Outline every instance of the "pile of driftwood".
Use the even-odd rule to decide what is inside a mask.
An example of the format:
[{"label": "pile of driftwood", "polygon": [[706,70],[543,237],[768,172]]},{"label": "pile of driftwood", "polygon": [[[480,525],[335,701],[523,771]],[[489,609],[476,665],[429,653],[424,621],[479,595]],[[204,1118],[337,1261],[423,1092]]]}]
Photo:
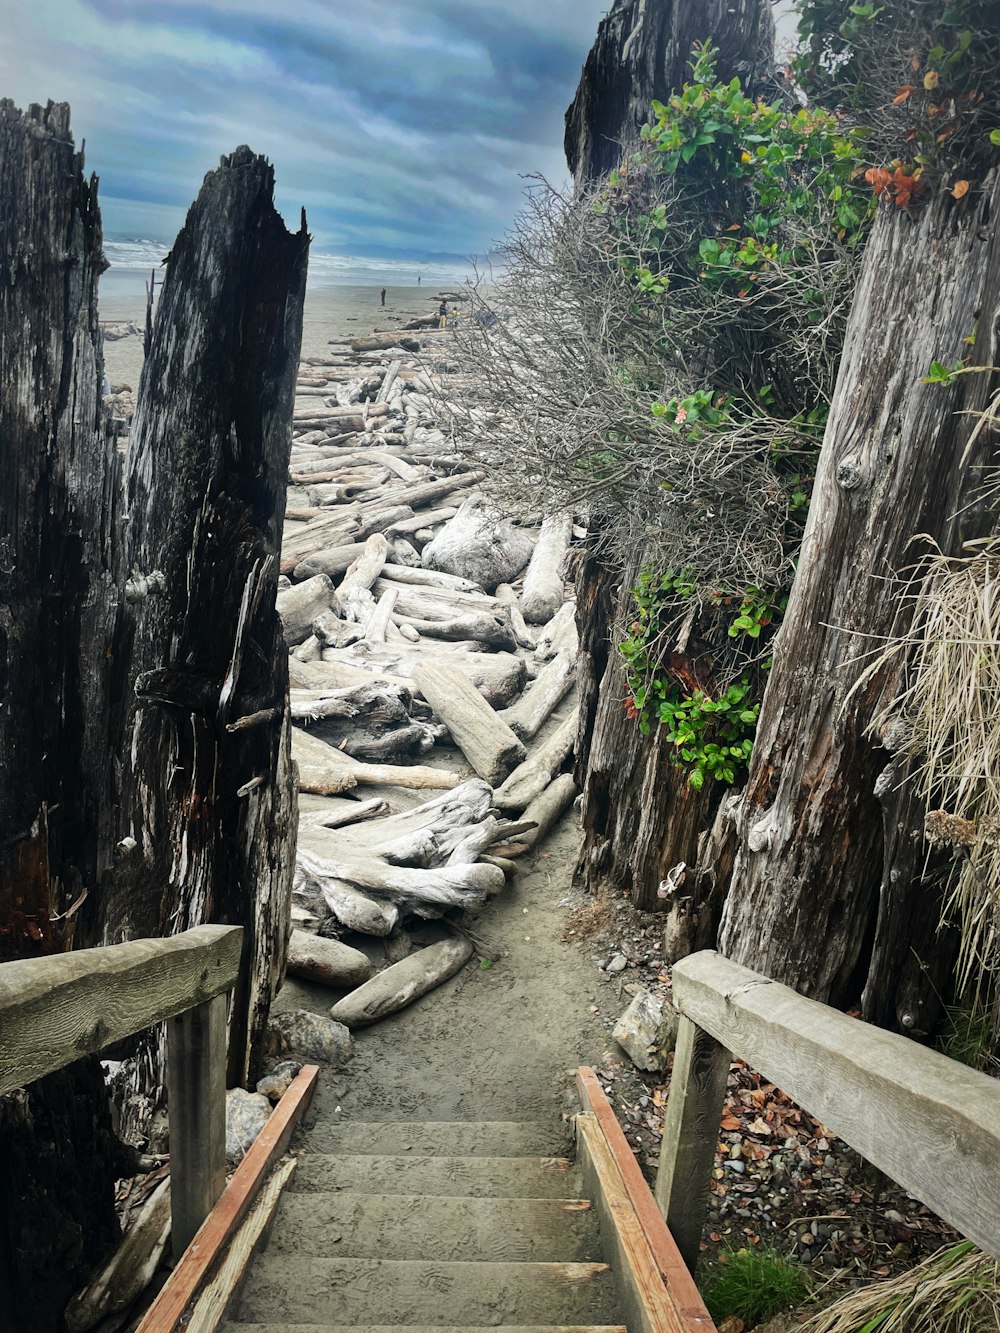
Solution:
[{"label": "pile of driftwood", "polygon": [[[406,925],[414,918],[441,918],[446,924],[482,909],[573,800],[572,755],[577,715],[574,696],[577,643],[574,603],[565,596],[565,567],[574,533],[571,515],[540,516],[535,530],[510,523],[478,488],[484,475],[454,451],[438,422],[441,404],[472,388],[448,361],[451,335],[416,319],[409,330],[368,335],[300,365],[278,604],[290,653],[293,748],[302,793],[289,971],[351,992],[331,1010],[335,1018],[356,1027],[404,1005],[461,967],[473,951],[465,933],[414,952]],[[376,974],[367,955],[344,940],[355,933],[382,938],[388,966]]]}]

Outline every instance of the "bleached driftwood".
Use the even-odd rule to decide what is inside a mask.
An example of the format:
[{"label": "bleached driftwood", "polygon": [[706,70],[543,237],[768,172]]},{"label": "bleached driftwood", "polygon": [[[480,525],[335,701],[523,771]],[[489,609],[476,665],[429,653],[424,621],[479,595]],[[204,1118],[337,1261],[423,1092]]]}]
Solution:
[{"label": "bleached driftwood", "polygon": [[407,1006],[457,973],[473,955],[473,944],[465,938],[455,938],[427,946],[385,969],[333,1006],[330,1012],[331,1017],[352,1029],[370,1024]]},{"label": "bleached driftwood", "polygon": [[572,518],[568,512],[549,516],[544,519],[525,575],[520,604],[525,620],[535,624],[543,624],[549,621],[564,604],[563,564],[571,541]]},{"label": "bleached driftwood", "polygon": [[537,797],[526,808],[523,813],[523,820],[532,823],[536,826],[519,835],[531,851],[548,833],[575,798],[577,790],[574,778],[571,774],[565,774],[558,777]]},{"label": "bleached driftwood", "polygon": [[398,594],[395,589],[387,589],[380,597],[376,608],[365,630],[364,638],[370,643],[383,643],[386,639],[392,613],[394,609]]},{"label": "bleached driftwood", "polygon": [[409,720],[408,710],[412,700],[412,693],[403,686],[382,682],[367,682],[360,685],[331,691],[292,689],[290,695],[290,710],[293,719],[314,721],[327,718],[350,719],[358,717],[371,717],[385,723]]},{"label": "bleached driftwood", "polygon": [[309,637],[313,621],[332,606],[334,601],[334,591],[332,582],[326,574],[319,574],[277,594],[276,607],[281,620],[286,643],[290,646],[300,644]]},{"label": "bleached driftwood", "polygon": [[574,748],[579,719],[579,709],[577,706],[544,743],[535,750],[507,779],[494,793],[494,803],[500,810],[521,811],[548,787]]},{"label": "bleached driftwood", "polygon": [[365,954],[335,939],[324,938],[301,930],[293,929],[289,940],[287,970],[292,975],[331,986],[354,987],[368,980],[372,972],[372,964]]},{"label": "bleached driftwood", "polygon": [[521,739],[528,739],[536,735],[562,699],[575,684],[576,676],[576,655],[564,648],[554,659],[546,664],[532,684],[516,702],[499,715]]},{"label": "bleached driftwood", "polygon": [[524,746],[510,728],[504,724],[478,691],[460,671],[440,663],[428,663],[416,669],[415,678],[418,688],[439,718],[445,723],[454,740],[479,776],[492,786],[497,786],[525,756]]},{"label": "bleached driftwood", "polygon": [[170,1184],[169,1178],[161,1182],[143,1205],[136,1220],[110,1258],[83,1290],[77,1293],[68,1304],[65,1314],[65,1324],[70,1333],[79,1333],[92,1328],[105,1317],[128,1307],[151,1281],[169,1243],[171,1227]]},{"label": "bleached driftwood", "polygon": [[386,801],[377,797],[364,800],[313,797],[308,802],[308,808],[303,809],[304,801],[300,801],[299,824],[330,828],[344,827],[387,814],[390,809]]},{"label": "bleached driftwood", "polygon": [[518,646],[512,626],[508,608],[498,607],[495,611],[473,613],[446,619],[421,619],[399,613],[397,618],[401,624],[407,624],[424,637],[456,642],[473,641],[488,647],[503,650],[513,650]]},{"label": "bleached driftwood", "polygon": [[420,566],[416,567],[386,563],[380,576],[384,579],[420,587],[432,587],[450,589],[457,592],[477,594],[485,599],[484,591],[481,586],[468,579]]},{"label": "bleached driftwood", "polygon": [[529,536],[506,521],[498,509],[481,496],[476,495],[463,502],[456,516],[450,520],[424,549],[422,559],[425,566],[467,578],[490,590],[502,582],[510,582],[529,562],[533,545]]},{"label": "bleached driftwood", "polygon": [[337,575],[346,571],[350,566],[364,551],[364,545],[360,543],[349,543],[344,545],[332,546],[318,550],[311,556],[296,566],[292,572],[295,579],[302,580],[318,574]]},{"label": "bleached driftwood", "polygon": [[495,612],[499,605],[495,599],[477,591],[462,591],[456,588],[438,587],[427,584],[421,585],[407,584],[402,581],[379,577],[372,586],[373,595],[378,596],[392,586],[397,590],[397,612],[408,617],[444,620],[463,615]]},{"label": "bleached driftwood", "polygon": [[576,605],[574,601],[566,601],[544,628],[539,636],[535,654],[538,661],[548,661],[564,648],[568,649],[575,655],[578,650],[578,634],[576,624]]},{"label": "bleached driftwood", "polygon": [[[424,662],[440,661],[461,671],[495,709],[505,707],[521,692],[526,678],[526,667],[519,657],[503,652],[490,653],[462,651],[459,646],[448,647],[441,643],[429,644],[422,640],[418,645],[405,642],[381,645],[360,642],[344,649],[324,649],[322,663],[296,664],[296,680],[301,680],[306,669],[317,670],[325,665],[365,670],[380,677],[415,686],[412,673]],[[338,683],[353,683],[360,678],[347,674]]]},{"label": "bleached driftwood", "polygon": [[419,789],[449,789],[458,785],[459,778],[447,771],[419,765],[405,766],[371,763],[357,759],[296,727],[292,732],[292,754],[299,768],[299,788],[303,791],[329,795],[352,789],[360,783],[384,784]]},{"label": "bleached driftwood", "polygon": [[350,884],[332,877],[325,876],[314,881],[328,909],[344,928],[375,937],[385,937],[397,926],[399,915],[398,909],[393,903],[376,901]]},{"label": "bleached driftwood", "polygon": [[388,552],[388,541],[380,531],[368,537],[365,543],[364,552],[348,568],[336,591],[337,604],[342,608],[349,593],[356,589],[370,589],[385,563]]},{"label": "bleached driftwood", "polygon": [[445,907],[477,908],[503,887],[504,875],[495,867],[475,863],[473,858],[496,838],[505,836],[504,827],[488,813],[492,794],[488,784],[473,779],[406,812],[367,824],[363,847],[348,832],[301,827],[296,861],[305,873],[320,883],[327,879],[343,880],[362,889],[380,893],[422,915],[435,915]]},{"label": "bleached driftwood", "polygon": [[510,584],[504,583],[497,586],[495,594],[497,601],[506,606],[509,610],[513,630],[518,646],[531,650],[535,650],[537,643],[537,637],[528,627],[522,614],[516,593]]}]

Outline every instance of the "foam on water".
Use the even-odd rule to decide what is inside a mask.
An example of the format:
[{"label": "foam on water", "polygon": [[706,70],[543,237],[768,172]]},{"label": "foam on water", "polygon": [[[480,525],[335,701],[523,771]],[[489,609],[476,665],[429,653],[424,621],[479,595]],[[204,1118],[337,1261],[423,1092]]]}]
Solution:
[{"label": "foam on water", "polygon": [[[325,254],[313,251],[309,259],[308,281],[310,286],[351,285],[366,286],[372,285],[415,286],[419,275],[423,284],[461,284],[474,273],[470,262],[435,259],[423,260],[391,259]],[[138,238],[126,241],[106,241],[104,247],[105,255],[111,266],[111,271],[148,272],[159,267],[169,251],[169,245],[149,239]]]}]

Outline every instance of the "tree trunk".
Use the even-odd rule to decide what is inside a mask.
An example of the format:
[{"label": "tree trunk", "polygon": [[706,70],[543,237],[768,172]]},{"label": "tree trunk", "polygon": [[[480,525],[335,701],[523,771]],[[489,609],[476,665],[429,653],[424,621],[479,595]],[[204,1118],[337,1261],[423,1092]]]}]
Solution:
[{"label": "tree trunk", "polygon": [[[576,881],[593,892],[606,883],[631,889],[634,904],[649,911],[666,906],[656,893],[667,872],[680,861],[695,864],[699,834],[710,826],[720,795],[711,781],[696,793],[683,770],[672,764],[658,732],[644,738],[624,710],[626,683],[623,663],[611,638],[614,624],[626,622],[634,580],[589,554],[577,576],[577,618],[580,631],[580,723],[576,767],[583,793],[583,845],[576,869]],[[739,75],[745,87],[756,86],[772,74],[774,33],[770,6],[760,0],[712,1],[669,0],[650,6],[644,0],[618,0],[600,26],[574,100],[566,114],[565,152],[579,186],[619,165],[622,143],[633,139],[650,115],[652,99],[664,100],[687,79],[694,42],[711,39],[720,46],[717,67],[720,80]]]},{"label": "tree trunk", "polygon": [[568,165],[578,184],[602,176],[619,165],[623,144],[636,138],[642,125],[650,118],[652,99],[665,101],[687,76],[694,43],[710,39],[720,47],[718,66],[721,78],[728,79],[738,73],[745,87],[768,75],[773,62],[774,30],[770,6],[757,0],[689,0],[617,0],[599,26],[597,37],[587,58],[575,98],[566,113],[564,146]]},{"label": "tree trunk", "polygon": [[132,760],[123,777],[122,831],[136,840],[105,906],[106,935],[172,934],[206,921],[244,926],[245,954],[232,1009],[229,1039],[229,1083],[242,1083],[257,1075],[269,1002],[282,976],[289,924],[296,819],[288,718],[288,659],[275,602],[308,247],[308,233],[289,234],[273,206],[273,168],[243,146],[208,175],[171,252],[140,386],[129,456],[127,567],[146,575],[160,570],[163,592],[136,600],[130,629],[136,685],[123,732]]},{"label": "tree trunk", "polygon": [[[109,649],[122,589],[116,525],[120,475],[114,443],[105,427],[100,392],[103,370],[97,319],[96,282],[104,265],[95,180],[83,177],[83,157],[73,149],[67,105],[32,106],[23,115],[7,100],[0,105],[0,376],[0,785],[0,962],[58,952],[92,940],[95,888],[113,855]],[[70,1294],[117,1235],[112,1184],[121,1167],[99,1063],[88,1058],[0,1101],[0,1307],[12,1328],[54,1329]]]},{"label": "tree trunk", "polygon": [[[895,1009],[903,1027],[926,1029],[936,978],[920,971],[935,949],[936,890],[920,883],[921,847],[912,840],[923,819],[908,816],[903,837],[895,827],[905,814],[890,781],[877,781],[891,760],[886,734],[872,736],[870,726],[893,701],[902,661],[901,655],[866,676],[865,668],[890,637],[906,634],[911,610],[899,584],[921,551],[914,541],[924,533],[946,553],[958,553],[963,542],[990,531],[997,515],[981,501],[983,467],[994,460],[996,436],[982,430],[970,445],[976,417],[999,382],[994,372],[962,376],[953,386],[917,383],[934,358],[950,363],[967,351],[963,340],[976,329],[975,363],[997,364],[995,322],[1000,294],[1000,241],[995,224],[1000,188],[996,179],[958,203],[944,191],[914,215],[888,207],[879,215],[868,243],[820,461],[798,569],[763,703],[747,789],[738,821],[740,842],[720,943],[726,954],[815,998],[838,1003],[856,998],[874,959],[878,972],[869,976],[865,1009],[885,1021]],[[883,791],[891,838],[885,840],[879,796]]]}]

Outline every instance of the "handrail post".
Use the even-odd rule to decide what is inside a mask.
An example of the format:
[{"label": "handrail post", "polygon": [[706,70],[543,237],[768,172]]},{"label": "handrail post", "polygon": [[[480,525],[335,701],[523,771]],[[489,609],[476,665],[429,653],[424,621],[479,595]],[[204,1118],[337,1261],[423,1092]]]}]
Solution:
[{"label": "handrail post", "polygon": [[664,1123],[655,1197],[687,1267],[693,1276],[697,1264],[702,1230],[708,1206],[709,1186],[719,1135],[731,1057],[729,1051],[684,1015],[679,1018],[678,1036]]},{"label": "handrail post", "polygon": [[224,1189],[226,1168],[225,1143],[226,1112],[225,1099],[227,995],[220,994],[167,1020],[167,1052],[172,1232],[172,1252],[175,1260],[179,1259]]}]

